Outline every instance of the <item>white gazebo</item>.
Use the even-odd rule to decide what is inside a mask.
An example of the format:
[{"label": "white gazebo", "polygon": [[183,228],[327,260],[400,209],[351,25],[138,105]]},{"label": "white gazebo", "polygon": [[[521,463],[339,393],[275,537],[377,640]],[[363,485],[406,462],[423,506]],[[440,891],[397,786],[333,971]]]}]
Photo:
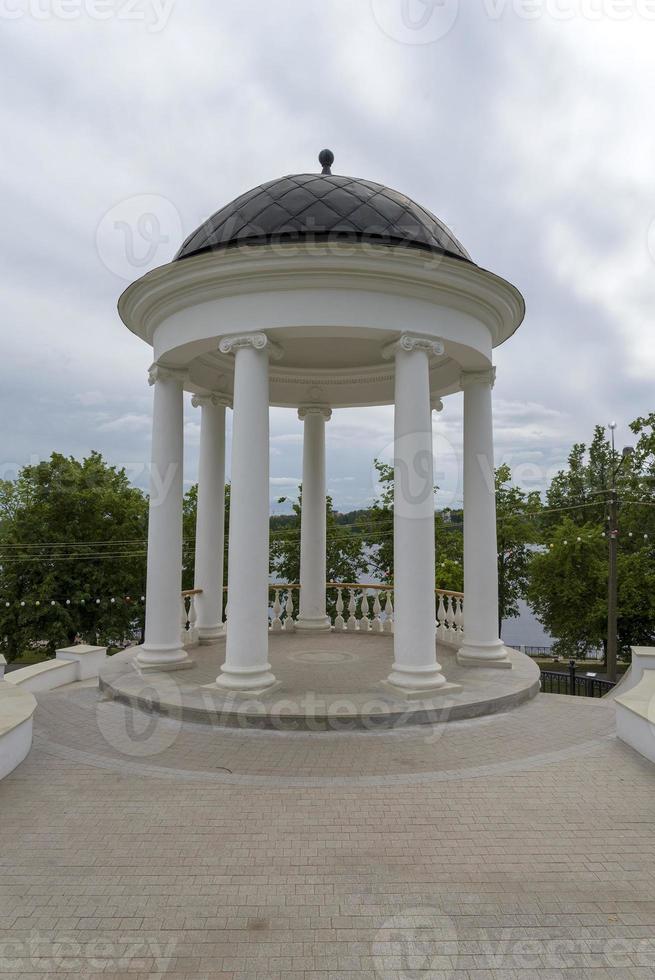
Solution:
[{"label": "white gazebo", "polygon": [[[145,641],[136,658],[140,668],[162,670],[186,667],[191,662],[180,638],[183,472],[183,391],[191,392],[202,416],[195,572],[197,627],[200,643],[213,643],[226,632],[225,656],[216,685],[231,692],[270,690],[276,680],[269,663],[269,406],[297,407],[304,428],[299,631],[333,630],[326,613],[326,497],[325,430],[333,408],[394,404],[394,663],[387,682],[402,693],[436,693],[449,688],[437,659],[436,644],[432,413],[449,393],[464,391],[464,631],[457,659],[462,666],[511,666],[498,632],[498,597],[492,420],[493,352],[521,324],[525,305],[515,286],[476,265],[447,228],[429,212],[400,193],[369,181],[332,175],[333,154],[321,152],[322,173],[288,176],[253,189],[216,213],[187,239],[173,261],[138,280],[120,297],[119,310],[123,323],[154,348],[150,379],[154,394]],[[225,441],[226,407],[233,411],[227,626],[223,604]]]}]

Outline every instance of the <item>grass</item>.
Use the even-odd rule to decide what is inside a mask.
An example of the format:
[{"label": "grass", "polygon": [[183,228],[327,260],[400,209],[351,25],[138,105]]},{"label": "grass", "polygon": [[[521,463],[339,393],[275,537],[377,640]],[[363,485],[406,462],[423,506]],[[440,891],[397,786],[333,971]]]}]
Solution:
[{"label": "grass", "polygon": [[13,666],[20,666],[22,667],[34,665],[45,661],[51,659],[45,650],[29,650],[23,652],[19,657],[11,662]]}]

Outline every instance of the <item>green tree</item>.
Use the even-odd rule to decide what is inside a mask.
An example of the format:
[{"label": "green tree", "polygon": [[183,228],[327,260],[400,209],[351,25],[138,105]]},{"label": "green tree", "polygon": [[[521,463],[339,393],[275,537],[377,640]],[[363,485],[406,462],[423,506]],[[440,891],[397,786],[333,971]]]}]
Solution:
[{"label": "green tree", "polygon": [[[182,587],[184,591],[194,588],[195,562],[195,547],[198,493],[198,484],[194,484],[184,495],[183,506],[183,554]],[[230,484],[226,484],[224,494],[225,518],[225,540],[223,560],[224,564],[223,577],[224,586],[227,586],[227,570],[230,503]]]},{"label": "green tree", "polygon": [[542,515],[543,540],[549,547],[535,558],[530,571],[529,603],[550,634],[558,638],[556,646],[559,652],[578,655],[607,644],[608,537],[608,504],[612,486],[616,487],[618,503],[618,641],[622,655],[629,658],[631,645],[651,643],[655,638],[655,602],[653,586],[655,575],[655,413],[632,422],[631,431],[639,437],[634,451],[625,455],[613,450],[603,428],[597,425],[591,444],[576,444],[570,454],[567,468],[556,475],[547,493],[547,505]]},{"label": "green tree", "polygon": [[[394,468],[390,465],[375,459],[374,464],[378,474],[380,491],[370,510],[369,524],[363,533],[364,540],[370,551],[369,562],[384,582],[393,582]],[[463,584],[463,556],[462,511],[447,508],[435,513],[435,588],[462,592]]]},{"label": "green tree", "polygon": [[613,451],[603,426],[595,426],[593,439],[589,444],[575,443],[569,455],[566,469],[560,470],[552,480],[546,495],[547,501],[542,523],[545,528],[558,527],[563,514],[567,514],[573,522],[582,526],[590,522],[602,524],[606,521],[608,492],[613,474],[619,494],[633,490],[634,474],[628,458],[624,462],[619,451]]},{"label": "green tree", "polygon": [[54,452],[49,460],[23,468],[15,481],[0,483],[0,647],[10,661],[31,647],[49,651],[72,643],[77,635],[92,643],[109,644],[126,640],[143,625],[146,555],[147,503],[144,493],[130,485],[124,470],[110,466],[95,451],[81,462]]},{"label": "green tree", "polygon": [[[327,580],[331,582],[357,582],[361,574],[368,570],[368,562],[364,553],[360,535],[338,523],[338,516],[334,510],[332,499],[328,495],[326,502],[327,537],[326,546],[326,564]],[[291,584],[298,584],[300,579],[300,531],[302,500],[302,486],[298,486],[298,499],[291,501],[293,514],[284,516],[290,518],[282,527],[278,526],[271,534],[270,561],[270,571],[278,580]],[[290,502],[288,497],[280,497],[278,503]]]},{"label": "green tree", "polygon": [[579,524],[572,516],[565,515],[551,533],[548,544],[532,557],[527,595],[530,606],[549,633],[556,638],[554,649],[556,653],[569,656],[583,656],[600,647],[606,635],[607,617],[607,581],[608,569],[606,541],[597,523]]},{"label": "green tree", "polygon": [[538,492],[527,493],[511,483],[512,476],[510,467],[504,463],[495,472],[497,527],[499,600],[498,607],[498,617],[499,637],[501,633],[503,620],[519,616],[519,601],[525,598],[528,585],[530,565],[534,554],[534,545],[539,539],[539,529],[536,519],[541,510],[541,499]]}]

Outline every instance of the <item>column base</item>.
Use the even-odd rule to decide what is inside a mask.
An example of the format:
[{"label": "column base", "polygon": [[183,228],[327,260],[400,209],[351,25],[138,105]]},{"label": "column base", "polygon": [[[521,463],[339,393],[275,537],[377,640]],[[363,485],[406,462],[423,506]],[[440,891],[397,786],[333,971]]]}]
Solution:
[{"label": "column base", "polygon": [[384,680],[379,683],[380,688],[406,700],[427,700],[444,695],[450,695],[458,693],[463,689],[461,685],[453,683],[447,681],[439,687],[430,689],[412,688],[401,687],[394,683],[392,683],[388,680]]},{"label": "column base", "polygon": [[298,618],[295,623],[295,627],[297,631],[312,632],[327,632],[331,631],[331,624],[327,616],[314,619],[308,618]]},{"label": "column base", "polygon": [[218,624],[214,626],[202,627],[197,627],[198,635],[198,643],[201,645],[211,645],[223,638],[226,636],[224,624]]},{"label": "column base", "polygon": [[195,664],[183,648],[150,648],[142,647],[136,657],[136,664],[142,671],[166,671],[190,668]]},{"label": "column base", "polygon": [[439,663],[425,667],[415,667],[405,666],[394,663],[392,671],[385,683],[404,692],[419,693],[436,692],[447,684],[446,678],[440,672],[440,667]]},{"label": "column base", "polygon": [[219,675],[216,680],[216,686],[220,689],[232,692],[244,692],[254,694],[266,691],[276,685],[277,681],[270,669],[270,664],[267,663],[261,667],[249,668],[235,668],[223,666]]},{"label": "column base", "polygon": [[498,640],[490,643],[464,643],[457,652],[456,660],[460,666],[475,666],[511,669],[512,664],[507,654],[507,649],[502,641]]}]

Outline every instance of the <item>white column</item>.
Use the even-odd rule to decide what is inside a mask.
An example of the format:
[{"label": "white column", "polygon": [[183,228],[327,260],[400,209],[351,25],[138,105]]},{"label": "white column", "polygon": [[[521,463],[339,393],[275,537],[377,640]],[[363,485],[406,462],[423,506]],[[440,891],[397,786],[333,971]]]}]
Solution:
[{"label": "white column", "polygon": [[180,641],[180,610],[182,547],[183,471],[183,393],[184,371],[153,365],[148,379],[154,390],[148,540],[145,641],[137,657],[138,664],[144,668],[171,669],[192,664]]},{"label": "white column", "polygon": [[393,353],[395,360],[394,493],[394,664],[388,682],[404,690],[415,691],[437,690],[446,684],[436,657],[435,550],[432,431],[429,367],[429,356],[443,354],[443,344],[439,341],[404,334],[398,343],[385,350],[385,357]]},{"label": "white column", "polygon": [[492,408],[492,389],[495,377],[495,368],[479,372],[462,373],[461,382],[464,394],[464,642],[458,653],[458,661],[463,664],[489,666],[497,665],[511,666],[504,646],[498,635],[498,580]]},{"label": "white column", "polygon": [[330,622],[326,613],[326,472],[325,449],[325,424],[331,417],[331,410],[324,406],[311,405],[300,407],[298,414],[303,423],[303,459],[301,527],[300,580],[300,613],[296,625],[298,630],[321,631],[330,631]]},{"label": "white column", "polygon": [[268,688],[276,682],[268,661],[269,507],[269,355],[275,356],[277,349],[263,332],[222,338],[219,347],[222,354],[235,353],[229,543],[228,552],[228,603],[226,660],[217,681],[219,687],[240,691],[254,691]]},{"label": "white column", "polygon": [[201,408],[201,426],[196,530],[194,587],[202,591],[196,598],[198,638],[201,644],[210,644],[222,636],[225,500],[225,411],[230,402],[224,395],[214,394],[193,396],[192,405]]}]

